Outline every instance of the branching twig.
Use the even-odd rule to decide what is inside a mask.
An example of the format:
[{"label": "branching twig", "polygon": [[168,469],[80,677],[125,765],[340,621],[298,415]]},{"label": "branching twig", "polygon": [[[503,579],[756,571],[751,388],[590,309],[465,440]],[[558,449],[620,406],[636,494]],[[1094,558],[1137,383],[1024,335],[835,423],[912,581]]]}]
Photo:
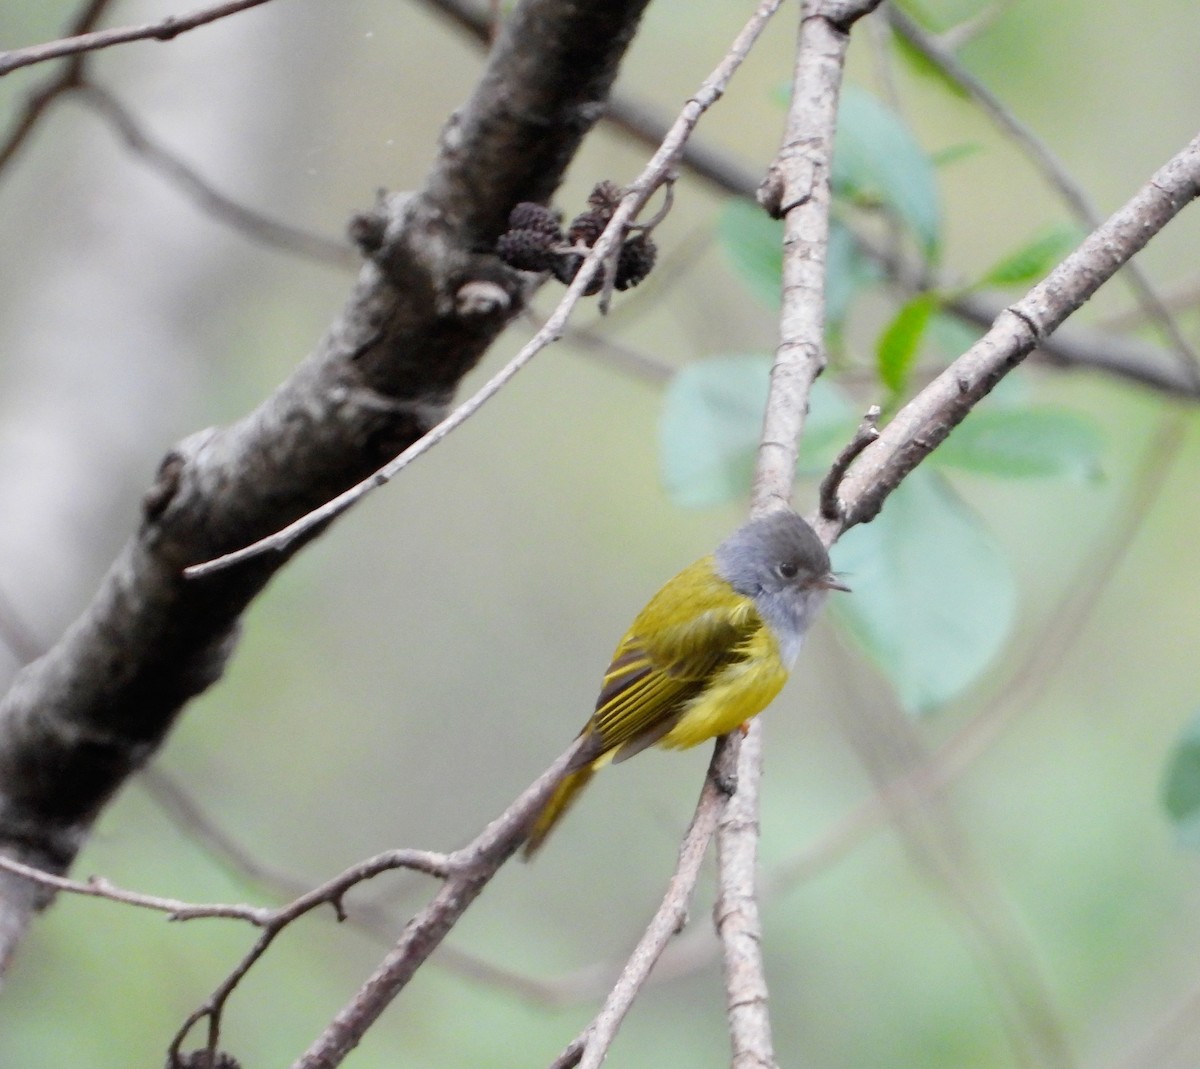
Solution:
[{"label": "branching twig", "polygon": [[19,68],[66,56],[75,56],[120,44],[141,40],[168,41],[184,32],[262,4],[268,0],[230,0],[194,12],[189,15],[168,17],[153,23],[87,32],[38,45],[0,52],[0,76]]},{"label": "branching twig", "polygon": [[1157,172],[1146,185],[1083,242],[1064,262],[998,319],[993,328],[897,414],[853,464],[842,483],[842,501],[846,514],[844,525],[828,519],[820,522],[827,533],[873,519],[890,491],[957,425],[983,396],[1135,254],[1200,192],[1200,135]]},{"label": "branching twig", "polygon": [[376,1019],[404,987],[526,837],[531,820],[539,812],[587,740],[580,738],[469,845],[447,856],[448,879],[429,904],[408,923],[398,941],[347,1006],[331,1022],[296,1063],[293,1069],[334,1069],[359,1042]]},{"label": "branching twig", "polygon": [[[81,53],[72,57],[55,76],[48,79],[27,96],[24,107],[14,123],[7,137],[0,145],[0,173],[1,175],[31,135],[51,105],[62,93],[79,84],[82,77],[86,55]],[[91,30],[103,15],[112,0],[87,0],[69,25],[68,35],[75,36]]]},{"label": "branching twig", "polygon": [[382,873],[398,869],[406,869],[443,879],[451,872],[449,855],[410,849],[399,849],[385,852],[355,864],[334,878],[306,892],[287,905],[277,908],[256,907],[231,904],[198,904],[122,889],[103,877],[94,876],[83,882],[55,875],[0,855],[0,867],[53,890],[108,900],[168,914],[170,920],[183,921],[207,918],[238,919],[261,928],[281,928],[313,908],[328,903],[341,915],[341,900],[351,888]]},{"label": "branching twig", "polygon": [[867,410],[852,439],[838,454],[819,487],[819,502],[820,514],[827,519],[838,519],[841,515],[841,506],[838,496],[841,481],[850,465],[868,445],[879,437],[878,422],[881,415],[881,407],[874,403]]}]

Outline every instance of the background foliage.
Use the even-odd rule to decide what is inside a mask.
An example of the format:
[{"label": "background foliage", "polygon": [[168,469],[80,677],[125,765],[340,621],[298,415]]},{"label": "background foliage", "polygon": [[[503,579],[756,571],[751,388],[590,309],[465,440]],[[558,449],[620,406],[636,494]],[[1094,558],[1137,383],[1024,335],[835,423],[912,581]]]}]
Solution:
[{"label": "background foliage", "polygon": [[[765,905],[766,940],[780,1058],[830,1066],[1010,1066],[1005,994],[1042,981],[1080,1064],[1111,1064],[1199,982],[1196,859],[1180,846],[1168,815],[1191,816],[1187,749],[1177,758],[1169,812],[1161,801],[1175,744],[1196,707],[1194,426],[1174,457],[1146,452],[1175,406],[1143,390],[1090,375],[1033,368],[979,411],[868,528],[851,532],[834,558],[857,591],[812,639],[796,678],[769,714],[763,852],[782,884]],[[764,358],[773,346],[772,261],[747,215],[701,182],[684,178],[654,276],[592,328],[679,376],[635,374],[607,351],[578,338],[550,353],[477,418],[304,554],[255,607],[229,678],[190,709],[160,763],[265,863],[313,879],[391,845],[461,843],[555,756],[588,714],[599,672],[630,614],[658,584],[739,522]],[[0,589],[36,634],[50,639],[75,615],[126,532],[159,456],[176,437],[247,410],[312,344],[341,304],[347,276],[255,245],[200,214],[114,143],[89,110],[67,103],[0,183],[0,223],[9,253],[0,290]],[[380,183],[399,190],[418,182],[442,122],[479,71],[479,53],[420,4],[289,0],[162,45],[138,45],[96,57],[97,70],[152,129],[230,195],[297,224],[334,234]],[[1139,5],[1011,2],[960,54],[1065,160],[1107,211],[1194,131],[1200,11],[1185,0]],[[856,39],[838,179],[847,219],[890,210],[912,241],[963,283],[1024,286],[1063,248],[1066,215],[1008,143],[939,80],[891,56],[903,125],[888,118],[870,32]],[[553,980],[625,953],[659,894],[706,756],[652,755],[600,779],[535,865],[507,870],[456,931],[452,946],[524,976]],[[63,899],[34,933],[0,1002],[0,1064],[157,1065],[165,1040],[243,948],[248,933],[209,920],[180,926],[105,903]],[[352,1065],[545,1063],[592,1013],[597,990],[551,1009],[467,976],[443,953],[352,1059]],[[891,404],[959,344],[932,304],[904,304],[844,248],[835,302],[836,375],[825,382],[804,465],[815,475],[871,402]],[[342,1002],[379,952],[376,944],[321,917],[288,934],[234,1004],[228,1032],[248,1065],[285,1063]],[[239,900],[263,893],[221,869],[136,786],[109,811],[75,872],[192,900]],[[1006,727],[920,822],[875,829],[799,879],[782,878],[887,776],[989,715]],[[714,0],[657,0],[622,77],[622,88],[670,115],[723,51],[745,11]],[[717,972],[711,959],[639,1002],[614,1055],[624,1064],[718,1066],[727,1060]],[[777,147],[795,20],[781,15],[700,135],[761,170]],[[645,151],[604,129],[587,144],[558,203],[572,214],[598,177],[629,178]],[[72,5],[9,0],[0,14],[0,44],[56,37]],[[1159,280],[1194,279],[1196,221],[1187,215],[1140,257]],[[974,898],[1019,964],[981,942],[947,871],[984,882]],[[1095,564],[1133,507],[1132,538],[1115,568]],[[973,15],[975,4],[927,1],[920,6],[938,26]],[[1113,287],[1082,315],[1095,325],[1131,306]],[[10,112],[37,71],[0,81],[0,107]],[[1099,594],[1086,620],[1061,616],[1065,593]],[[1144,511],[1133,495],[1164,465],[1165,485]],[[696,455],[697,429],[720,428],[716,456]],[[414,886],[398,878],[387,886],[401,919]],[[119,11],[131,23],[171,9],[132,2]],[[475,374],[484,375],[523,339],[519,327]],[[98,481],[92,452],[117,459]]]}]

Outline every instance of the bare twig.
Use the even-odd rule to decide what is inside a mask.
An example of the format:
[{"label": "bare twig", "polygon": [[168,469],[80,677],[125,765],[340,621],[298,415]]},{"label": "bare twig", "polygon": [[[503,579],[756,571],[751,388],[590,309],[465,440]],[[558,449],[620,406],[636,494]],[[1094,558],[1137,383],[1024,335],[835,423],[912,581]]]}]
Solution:
[{"label": "bare twig", "polygon": [[452,870],[451,856],[434,852],[409,849],[399,849],[382,853],[353,865],[335,877],[308,891],[283,907],[271,908],[224,904],[198,904],[121,889],[103,877],[94,876],[83,882],[55,875],[0,855],[0,868],[28,879],[50,889],[90,897],[95,897],[168,914],[170,920],[182,921],[209,918],[238,919],[261,928],[281,928],[310,910],[324,904],[331,904],[341,915],[341,899],[353,887],[382,873],[398,869],[407,869],[438,878],[446,878]]},{"label": "bare twig", "polygon": [[[51,105],[62,93],[78,84],[82,77],[86,56],[78,53],[53,77],[48,79],[27,96],[24,107],[14,123],[7,137],[0,145],[0,175],[27,141]],[[68,34],[74,36],[90,31],[103,15],[112,0],[87,0],[70,23]]]},{"label": "bare twig", "polygon": [[758,861],[760,797],[759,788],[762,772],[762,726],[747,732],[741,742],[736,773],[737,788],[719,822],[717,834],[718,892],[713,918],[723,952],[726,1011],[732,1052],[731,1069],[771,1069],[775,1064],[768,1005],[768,992],[762,958],[762,933],[759,909]]},{"label": "bare twig", "polygon": [[729,797],[724,787],[736,774],[739,739],[726,737],[715,747],[703,788],[691,822],[681,844],[676,868],[662,901],[606,999],[603,1008],[588,1026],[552,1063],[551,1069],[569,1069],[577,1064],[583,1069],[598,1069],[608,1053],[622,1021],[670,940],[680,932],[687,919],[690,904],[706,853]]},{"label": "bare twig", "polygon": [[[780,317],[780,340],[773,365],[752,494],[752,512],[761,514],[777,506],[790,506],[799,441],[803,431],[812,385],[825,367],[825,272],[832,198],[831,169],[838,100],[850,26],[877,6],[880,0],[862,0],[858,3],[807,3],[802,9],[791,101],[783,144],[760,191],[760,199],[771,213],[784,219],[783,299]],[[722,828],[718,870],[718,929],[724,954],[729,1026],[734,1069],[756,1066],[771,1069],[774,1059],[755,888],[761,767],[761,724],[756,719],[748,729],[738,764],[738,792],[733,804],[736,821]]]},{"label": "bare twig", "polygon": [[541,351],[561,337],[572,311],[607,256],[618,246],[626,228],[651,195],[672,177],[675,162],[700,118],[720,97],[769,18],[783,0],[763,0],[720,64],[688,101],[642,173],[626,189],[626,193],[601,236],[597,239],[561,301],[532,339],[480,389],[413,444],[367,478],[282,529],[240,549],[187,568],[184,575],[193,580],[265,553],[285,551],[297,538],[340,515],[373,490],[381,486],[467,421]]},{"label": "bare twig", "polygon": [[840,451],[820,485],[819,492],[820,514],[827,519],[838,519],[841,514],[841,506],[838,496],[841,481],[853,460],[871,443],[879,436],[878,424],[881,414],[881,406],[874,404],[868,408],[851,441]]},{"label": "bare twig", "polygon": [[376,1019],[404,987],[525,838],[534,816],[539,812],[587,740],[581,737],[471,843],[447,856],[448,878],[429,904],[408,923],[399,939],[354,997],[314,1041],[307,1052],[295,1062],[294,1069],[334,1069],[359,1042]]},{"label": "bare twig", "polygon": [[[841,485],[846,516],[844,527],[871,520],[899,481],[943,440],[985,394],[1137,252],[1200,192],[1200,135],[1163,166],[1142,189],[1085,240],[1064,262],[998,319],[992,329],[899,412],[852,465]],[[838,521],[820,520],[821,526],[830,535],[838,528]]]},{"label": "bare twig", "polygon": [[623,228],[642,199],[638,193],[627,196],[581,266],[578,274],[557,307],[530,341],[474,394],[455,408],[446,417],[389,462],[355,485],[281,529],[242,548],[184,569],[188,579],[197,579],[270,552],[283,552],[304,534],[329,522],[346,511],[372,491],[384,485],[473,416],[540,352],[561,337],[572,311],[610,251],[618,245]]},{"label": "bare twig", "polygon": [[120,44],[141,40],[167,41],[185,32],[267,2],[267,0],[230,0],[194,12],[189,15],[168,17],[153,23],[87,32],[38,45],[0,52],[0,76],[19,68],[65,56],[75,56]]},{"label": "bare twig", "polygon": [[878,6],[878,0],[864,0],[858,3],[817,3],[804,6],[788,120],[783,144],[758,194],[768,212],[784,219],[784,247],[791,253],[784,258],[779,343],[771,373],[771,386],[755,476],[753,503],[755,512],[790,503],[799,440],[802,436],[811,386],[825,367],[825,277],[832,195],[831,176],[832,146],[849,25]]}]

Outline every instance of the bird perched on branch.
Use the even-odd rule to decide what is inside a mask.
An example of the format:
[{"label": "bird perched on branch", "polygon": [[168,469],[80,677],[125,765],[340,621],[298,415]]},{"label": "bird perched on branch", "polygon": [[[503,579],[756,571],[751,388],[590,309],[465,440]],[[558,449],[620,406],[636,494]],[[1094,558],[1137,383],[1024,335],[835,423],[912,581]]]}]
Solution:
[{"label": "bird perched on branch", "polygon": [[668,581],[647,603],[617,647],[604,678],[594,712],[580,734],[585,738],[577,759],[534,822],[523,852],[530,858],[597,770],[610,762],[621,762],[654,744],[673,749],[687,748],[736,729],[762,711],[782,689],[809,627],[830,590],[849,590],[831,571],[828,552],[812,528],[795,513],[783,509],[749,521],[715,549]]}]

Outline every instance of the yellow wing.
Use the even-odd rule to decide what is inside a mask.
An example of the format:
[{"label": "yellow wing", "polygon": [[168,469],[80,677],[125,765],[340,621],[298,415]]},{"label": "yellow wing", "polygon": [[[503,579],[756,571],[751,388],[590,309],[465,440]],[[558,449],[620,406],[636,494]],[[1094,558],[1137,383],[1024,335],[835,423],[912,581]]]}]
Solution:
[{"label": "yellow wing", "polygon": [[[691,746],[735,725],[722,729],[719,720],[708,714],[708,705],[719,705],[732,690],[740,661],[755,651],[757,642],[772,641],[750,599],[738,594],[715,574],[710,556],[694,563],[666,584],[643,609],[617,647],[603,681],[595,712],[581,733],[590,736],[592,744],[582,750],[576,766],[564,778],[532,825],[524,850],[526,860],[536,852],[597,769],[612,760],[622,761],[680,728],[666,743],[673,746]],[[714,679],[721,679],[712,702],[699,698]],[[700,714],[695,724],[679,724],[682,716]],[[746,715],[754,715],[773,696],[773,692]]]},{"label": "yellow wing", "polygon": [[601,754],[619,762],[659,740],[672,729],[685,709],[725,666],[741,658],[763,626],[751,599],[736,593],[715,574],[710,556],[696,562],[665,585],[644,608],[618,646],[604,678],[595,711],[585,730],[595,735]]}]

